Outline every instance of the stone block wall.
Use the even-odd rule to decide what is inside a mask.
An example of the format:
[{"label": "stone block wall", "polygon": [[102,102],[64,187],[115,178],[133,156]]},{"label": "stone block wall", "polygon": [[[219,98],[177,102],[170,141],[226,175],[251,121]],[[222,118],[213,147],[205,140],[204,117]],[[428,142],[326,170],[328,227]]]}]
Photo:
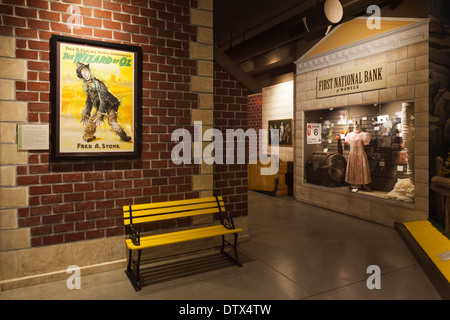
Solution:
[{"label": "stone block wall", "polygon": [[[288,81],[283,83],[268,87],[263,88],[262,98],[263,102],[262,113],[262,127],[268,140],[268,121],[272,120],[293,119],[294,101],[294,81]],[[279,146],[279,160],[286,162],[292,162],[294,157],[294,148],[290,146]],[[293,128],[291,128],[292,136],[295,129],[295,124],[292,123]],[[271,150],[269,145],[268,151],[270,154]]]},{"label": "stone block wall", "polygon": [[[429,152],[428,114],[429,104],[428,98],[429,56],[428,40],[354,59],[350,58],[344,62],[296,75],[295,86],[296,93],[295,126],[295,198],[299,200],[393,227],[395,221],[408,221],[428,218],[428,207],[429,185],[428,174],[429,166],[428,162]],[[356,194],[351,194],[347,191],[313,185],[304,182],[304,171],[306,160],[306,156],[303,152],[305,140],[305,111],[343,107],[355,105],[365,105],[392,101],[413,102],[415,113],[415,142],[414,146],[415,168],[415,201],[413,205],[409,205],[400,201],[395,201]],[[321,75],[332,73],[378,61],[387,61],[387,87],[384,89],[325,98],[316,99],[316,78]]]}]

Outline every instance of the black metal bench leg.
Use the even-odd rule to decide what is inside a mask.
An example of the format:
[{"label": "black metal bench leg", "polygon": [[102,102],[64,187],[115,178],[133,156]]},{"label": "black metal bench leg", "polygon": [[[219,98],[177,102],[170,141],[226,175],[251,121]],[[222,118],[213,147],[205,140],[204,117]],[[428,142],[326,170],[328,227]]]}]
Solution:
[{"label": "black metal bench leg", "polygon": [[133,250],[129,249],[129,255],[128,259],[127,272],[130,273],[132,272],[131,268],[132,256],[132,251]]},{"label": "black metal bench leg", "polygon": [[142,254],[141,250],[138,250],[138,255],[136,267],[136,275],[137,283],[139,290],[141,289],[140,272],[140,266],[141,254]]},{"label": "black metal bench leg", "polygon": [[225,241],[225,237],[226,236],[222,235],[222,242],[221,253],[224,253]]},{"label": "black metal bench leg", "polygon": [[242,265],[239,259],[238,254],[237,248],[238,240],[238,235],[236,232],[234,235],[235,239],[234,244],[235,260],[237,265],[240,267],[242,267]]},{"label": "black metal bench leg", "polygon": [[[140,268],[141,250],[138,250],[138,256],[137,261],[134,261],[132,257],[132,250],[129,250],[129,255],[127,269],[125,272],[136,292],[141,290],[140,275]],[[134,273],[131,266],[131,265],[133,261],[136,265],[136,272]]]}]

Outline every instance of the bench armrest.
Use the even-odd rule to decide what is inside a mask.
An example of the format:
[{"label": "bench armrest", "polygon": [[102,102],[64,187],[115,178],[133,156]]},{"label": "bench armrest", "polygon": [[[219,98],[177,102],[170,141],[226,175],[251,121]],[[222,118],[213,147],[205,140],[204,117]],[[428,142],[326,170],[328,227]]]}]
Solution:
[{"label": "bench armrest", "polygon": [[230,217],[228,218],[224,218],[222,222],[222,225],[226,228],[230,230],[235,229],[234,222],[232,218]]},{"label": "bench armrest", "polygon": [[137,246],[141,245],[140,244],[140,233],[134,229],[132,225],[130,223],[129,228],[129,237],[134,245]]}]

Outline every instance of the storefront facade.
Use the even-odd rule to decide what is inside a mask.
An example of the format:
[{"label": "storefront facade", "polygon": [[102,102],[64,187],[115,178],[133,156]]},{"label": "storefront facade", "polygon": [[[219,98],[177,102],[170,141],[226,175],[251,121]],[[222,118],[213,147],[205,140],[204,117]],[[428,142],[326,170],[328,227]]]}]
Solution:
[{"label": "storefront facade", "polygon": [[[296,62],[297,69],[295,77],[295,132],[294,145],[295,178],[294,195],[297,200],[326,208],[388,226],[394,226],[394,222],[428,219],[429,207],[429,142],[428,123],[429,101],[429,19],[382,19],[380,29],[369,29],[364,18],[358,18],[340,25]],[[357,124],[366,135],[365,151],[370,179],[352,184],[346,176],[351,148],[344,138],[355,129]],[[314,140],[314,128],[319,133]]]}]

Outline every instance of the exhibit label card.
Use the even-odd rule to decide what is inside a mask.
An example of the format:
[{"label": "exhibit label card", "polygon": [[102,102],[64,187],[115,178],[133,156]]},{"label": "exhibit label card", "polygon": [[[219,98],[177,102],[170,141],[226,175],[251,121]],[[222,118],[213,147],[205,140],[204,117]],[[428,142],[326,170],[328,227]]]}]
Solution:
[{"label": "exhibit label card", "polygon": [[321,98],[354,93],[386,88],[386,78],[387,72],[386,61],[381,61],[338,72],[317,77],[317,84],[316,88],[317,94],[317,98]]},{"label": "exhibit label card", "polygon": [[322,131],[321,124],[319,123],[308,123],[307,126],[307,144],[320,144],[322,140]]},{"label": "exhibit label card", "polygon": [[49,125],[18,125],[18,151],[25,150],[49,150]]}]

